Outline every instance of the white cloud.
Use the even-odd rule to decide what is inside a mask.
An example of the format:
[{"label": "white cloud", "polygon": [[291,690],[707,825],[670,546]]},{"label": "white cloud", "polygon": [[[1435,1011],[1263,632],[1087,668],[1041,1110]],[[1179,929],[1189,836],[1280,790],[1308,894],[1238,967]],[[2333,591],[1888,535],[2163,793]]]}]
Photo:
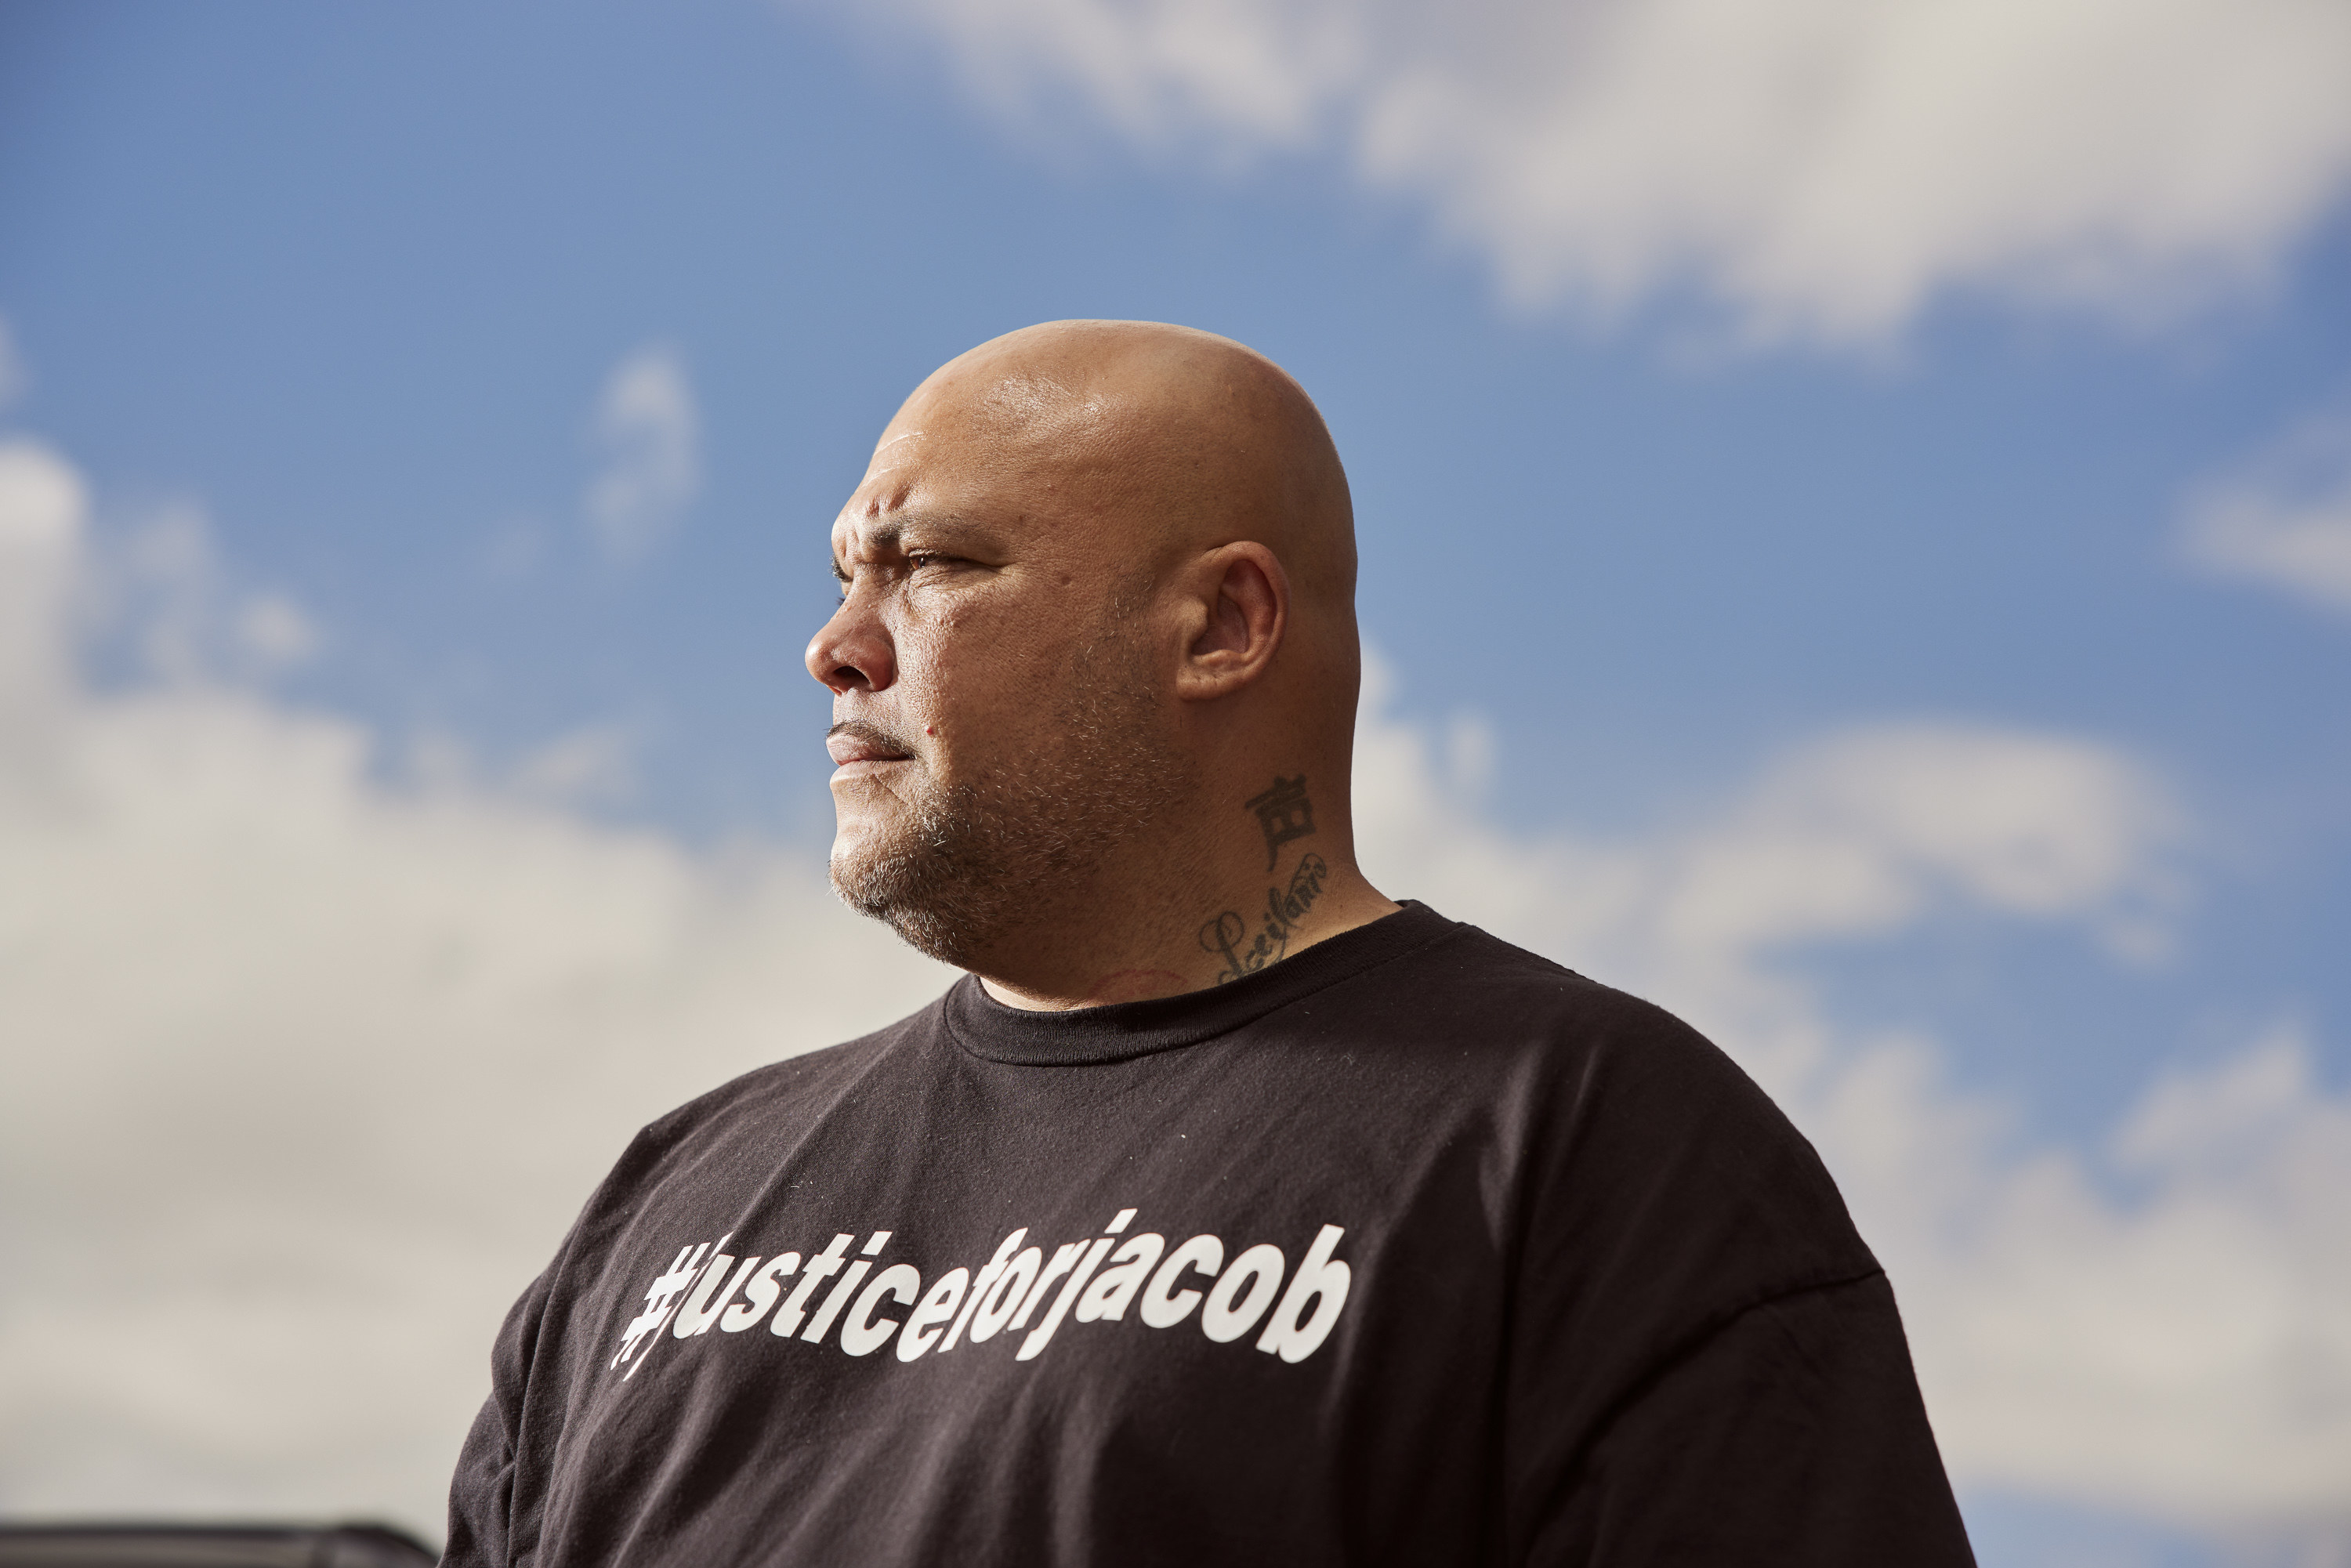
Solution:
[{"label": "white cloud", "polygon": [[[2204,1072],[2171,1075],[2150,1088],[2100,1160],[2055,1152],[1982,1181],[1974,1201],[1943,1214],[1940,1247],[1919,1247],[1907,1277],[1921,1367],[1946,1445],[1977,1479],[2242,1527],[2302,1520],[2351,1548],[2351,1103],[2313,1084],[2305,1043],[2289,1029]],[[2150,1190],[2145,1200],[2123,1207],[2100,1197],[2090,1174],[2098,1165],[2138,1177]]]},{"label": "white cloud", "polygon": [[99,559],[74,575],[76,606],[86,631],[121,643],[145,674],[171,684],[203,683],[225,677],[250,680],[281,674],[314,659],[324,644],[322,632],[300,604],[283,591],[243,588],[221,566],[209,521],[202,507],[183,500],[154,506],[110,542]]},{"label": "white cloud", "polygon": [[2191,561],[2214,573],[2259,582],[2329,609],[2351,612],[2351,411],[2335,411],[2304,422],[2241,468],[2202,487],[2189,502],[2182,540]]},{"label": "white cloud", "polygon": [[1488,256],[1510,297],[1615,311],[1676,285],[1694,286],[1750,335],[1850,341],[1884,338],[1949,290],[1983,290],[2143,321],[2259,281],[2351,178],[2351,10],[2335,0],[1477,0],[1442,6],[1384,0],[893,0],[855,10],[862,26],[891,14],[935,35],[984,100],[1019,117],[1069,98],[1139,144],[1232,156],[1334,147],[1365,184],[1426,204],[1444,233]]},{"label": "white cloud", "polygon": [[307,660],[318,651],[319,632],[298,603],[282,594],[262,593],[248,599],[235,618],[235,636],[238,647],[256,660],[269,666],[289,665]]},{"label": "white cloud", "polygon": [[88,495],[78,475],[43,446],[20,439],[0,443],[0,727],[14,734],[62,702],[72,683],[68,646],[63,632],[76,584],[75,550]]},{"label": "white cloud", "polygon": [[[610,779],[626,757],[617,731],[571,737],[502,783],[454,766],[386,783],[362,728],[201,675],[104,695],[78,688],[64,653],[85,503],[78,476],[51,454],[20,444],[0,457],[0,1509],[391,1512],[430,1529],[497,1316],[636,1124],[741,1069],[858,1032],[920,1005],[946,977],[831,903],[815,856],[758,842],[708,852],[581,816],[559,797]],[[2160,788],[2131,758],[2078,738],[1946,725],[1862,728],[1797,749],[1720,809],[1641,839],[1505,833],[1463,802],[1495,748],[1474,722],[1441,737],[1388,717],[1374,689],[1365,711],[1358,785],[1365,862],[1381,882],[1675,1006],[1722,1040],[1770,1086],[1826,1152],[1902,1291],[1938,1428],[1959,1476],[2199,1521],[2340,1521],[2351,1513],[2350,1105],[2314,1086],[2297,1039],[2283,1033],[2204,1074],[2158,1082],[2105,1149],[2013,1150],[1996,1110],[1951,1092],[1931,1040],[1847,1037],[1792,956],[1802,943],[1894,935],[1953,906],[2085,929],[2136,950],[2179,896],[2166,866],[2180,830]]]},{"label": "white cloud", "polygon": [[620,725],[590,726],[557,737],[525,756],[512,771],[507,788],[525,798],[559,803],[613,803],[630,799],[636,788],[635,737]]},{"label": "white cloud", "polygon": [[593,537],[608,559],[623,564],[640,559],[675,531],[700,486],[699,423],[695,402],[682,359],[669,347],[651,344],[623,360],[611,372],[600,401],[594,430],[604,464],[585,495],[585,510]]},{"label": "white cloud", "polygon": [[[2070,737],[1976,726],[1909,723],[1875,726],[1823,737],[1782,758],[1729,806],[1648,840],[1604,843],[1560,834],[1531,842],[1491,828],[1440,766],[1429,737],[1410,727],[1373,721],[1358,739],[1358,816],[1366,868],[1442,905],[1485,910],[1480,921],[1542,952],[1587,954],[1613,977],[1737,1003],[1738,1031],[1753,1040],[1760,1000],[1787,994],[1765,960],[1798,944],[1892,934],[1936,908],[1960,904],[2021,918],[2085,922],[2111,947],[2139,958],[2160,947],[2168,915],[2184,894],[2166,852],[2181,831],[2177,809],[2144,769],[2111,749]],[[1378,713],[1385,677],[1374,661],[1366,686],[1367,713]]]}]

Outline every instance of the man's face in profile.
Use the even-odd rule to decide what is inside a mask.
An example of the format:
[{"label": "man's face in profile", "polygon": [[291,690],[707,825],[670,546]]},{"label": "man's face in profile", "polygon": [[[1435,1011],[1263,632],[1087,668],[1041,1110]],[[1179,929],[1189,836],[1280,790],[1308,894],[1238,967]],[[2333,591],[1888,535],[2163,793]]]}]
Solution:
[{"label": "man's face in profile", "polygon": [[1054,476],[1036,460],[1008,459],[1000,419],[972,421],[948,392],[913,399],[889,429],[831,531],[841,606],[809,645],[809,669],[834,693],[831,750],[838,829],[830,864],[835,891],[856,910],[887,921],[910,945],[948,962],[963,962],[998,936],[1071,895],[1105,855],[1181,793],[1183,769],[1169,755],[1158,674],[1144,629],[1144,563],[1107,547],[1106,531],[1057,517]]}]

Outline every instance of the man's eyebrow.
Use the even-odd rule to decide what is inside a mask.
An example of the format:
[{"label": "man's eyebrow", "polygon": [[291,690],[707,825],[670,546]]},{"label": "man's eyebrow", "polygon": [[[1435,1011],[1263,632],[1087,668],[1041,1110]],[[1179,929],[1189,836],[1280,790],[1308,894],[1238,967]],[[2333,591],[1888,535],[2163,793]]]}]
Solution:
[{"label": "man's eyebrow", "polygon": [[[975,545],[987,543],[992,536],[983,524],[951,514],[903,511],[872,522],[860,531],[865,547],[878,553],[892,553],[905,548],[905,536],[911,532],[924,537],[917,542]],[[836,574],[840,572],[840,552],[836,549],[833,556]]]}]

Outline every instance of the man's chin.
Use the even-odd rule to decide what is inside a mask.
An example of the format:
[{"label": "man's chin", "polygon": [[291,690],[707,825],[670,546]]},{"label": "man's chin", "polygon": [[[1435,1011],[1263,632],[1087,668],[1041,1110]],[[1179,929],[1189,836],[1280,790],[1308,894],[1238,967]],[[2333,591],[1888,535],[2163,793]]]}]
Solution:
[{"label": "man's chin", "polygon": [[836,830],[829,858],[837,865],[846,862],[874,863],[906,853],[919,835],[910,811],[893,796],[873,800],[871,789],[844,791],[836,785]]},{"label": "man's chin", "polygon": [[875,913],[869,905],[888,902],[881,884],[895,879],[890,878],[891,857],[878,852],[869,834],[852,834],[845,831],[838,831],[829,857],[828,873],[833,890],[843,901],[862,913]]},{"label": "man's chin", "polygon": [[861,913],[881,919],[892,919],[892,910],[926,881],[920,870],[922,846],[917,835],[905,831],[891,832],[881,824],[841,822],[827,863],[833,892],[845,903]]},{"label": "man's chin", "polygon": [[836,856],[830,864],[831,888],[843,904],[858,914],[884,924],[911,946],[933,959],[966,967],[976,950],[973,941],[977,924],[949,891],[910,876],[904,862],[845,860]]}]

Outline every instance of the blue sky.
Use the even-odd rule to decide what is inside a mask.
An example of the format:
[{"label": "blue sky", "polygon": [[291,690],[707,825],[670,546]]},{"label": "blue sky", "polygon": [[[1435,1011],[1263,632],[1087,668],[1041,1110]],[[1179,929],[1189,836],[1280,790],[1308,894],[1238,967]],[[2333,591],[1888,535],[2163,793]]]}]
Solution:
[{"label": "blue sky", "polygon": [[[1301,28],[1365,15],[1352,84],[1263,88],[1247,26],[1193,52],[1162,7],[1085,4],[1050,14],[1132,23],[1129,52],[1053,42],[1039,5],[910,2],[861,12],[740,4],[276,8],[14,5],[0,26],[0,305],[23,383],[5,419],[89,487],[77,654],[98,695],[241,692],[276,722],[331,721],[371,737],[367,798],[413,802],[450,778],[576,829],[705,859],[749,841],[795,853],[823,842],[823,705],[798,654],[828,602],[823,529],[896,401],[936,362],[1000,330],[1059,316],[1137,317],[1207,326],[1271,353],[1319,398],[1351,468],[1364,542],[1363,623],[1390,677],[1384,721],[1458,758],[1428,777],[1478,840],[1687,859],[1756,821],[1824,821],[1834,737],[1958,733],[1973,747],[2043,743],[2153,801],[2108,868],[2020,893],[1932,835],[1910,904],[1758,930],[1740,963],[1801,993],[1838,1061],[1896,1036],[1931,1040],[1936,1100],[1998,1119],[1987,1172],[2070,1150],[2124,1232],[2158,1179],[2105,1154],[2167,1074],[2220,1074],[2262,1039],[2288,1039],[2304,1073],[2282,1104],[2334,1159],[2351,1065],[2351,593],[2344,571],[2242,566],[2198,522],[2252,495],[2351,538],[2351,451],[2325,431],[2351,404],[2351,116],[2265,89],[2231,172],[2068,159],[2067,125],[2031,161],[1905,172],[1847,252],[1779,217],[1834,185],[1732,168],[1673,208],[1679,163],[1641,162],[1658,120],[1627,110],[1623,194],[1558,210],[1479,194],[1583,178],[1575,143],[1552,165],[1463,112],[1412,142],[1365,106],[1431,59],[1520,106],[1604,99],[1573,51],[1508,7],[1469,7],[1435,46],[1382,6],[1231,7]],[[1987,1471],[1972,1489],[1991,1561],[2209,1561],[2276,1539],[2344,1542],[2351,1491],[2269,1500],[2227,1485],[2168,1519],[2127,1456],[2090,1478]],[[1737,1034],[1748,1003],[1651,953],[1601,915],[1557,915],[1545,950]],[[2351,81],[2327,9],[2279,3],[2231,26]],[[1388,889],[1504,928],[1531,898],[1467,879]],[[2172,41],[2162,102],[2236,114],[2194,38]],[[622,550],[594,527],[590,486],[615,472],[653,486]],[[2063,99],[2126,142],[2147,110],[2104,85]],[[2110,821],[2095,799],[2018,830],[2031,854]],[[2319,476],[2285,499],[2264,458],[2307,426]],[[17,1506],[103,1495],[61,1470],[0,1489]],[[598,414],[631,365],[658,384],[617,436]],[[2351,1428],[2343,1360],[2330,1374],[2320,1450]],[[2288,166],[2315,171],[2257,201],[2201,200]],[[193,1503],[280,1495],[181,1479],[162,1490]],[[2032,103],[1976,105],[1987,147]],[[2351,1299],[2321,1293],[2307,1321],[2351,1326]],[[1881,10],[1786,5],[1795,23]]]}]

